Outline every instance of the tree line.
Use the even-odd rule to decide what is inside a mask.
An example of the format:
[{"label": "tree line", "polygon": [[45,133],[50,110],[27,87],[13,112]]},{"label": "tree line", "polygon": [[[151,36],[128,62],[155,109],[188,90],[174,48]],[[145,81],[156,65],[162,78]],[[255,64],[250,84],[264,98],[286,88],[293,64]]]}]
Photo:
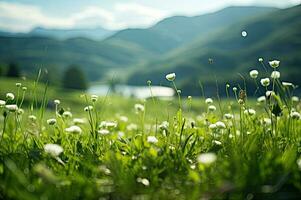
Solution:
[{"label": "tree line", "polygon": [[[51,82],[52,77],[55,76],[55,80],[56,79],[60,79],[59,83],[55,82],[54,85],[58,85],[66,89],[85,90],[88,88],[88,84],[87,79],[84,73],[78,65],[70,65],[63,73],[63,75],[59,78],[58,77],[58,73],[54,71],[48,72],[48,70],[45,70],[45,72],[40,79],[44,82]],[[21,78],[22,76],[22,72],[19,66],[15,63],[10,63],[7,67],[3,66],[0,65],[0,76],[4,76],[10,78]]]}]

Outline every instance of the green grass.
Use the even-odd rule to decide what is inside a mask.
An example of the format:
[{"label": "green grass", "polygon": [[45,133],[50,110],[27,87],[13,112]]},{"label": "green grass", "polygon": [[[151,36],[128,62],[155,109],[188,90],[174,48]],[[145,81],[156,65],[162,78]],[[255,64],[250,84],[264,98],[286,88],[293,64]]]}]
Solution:
[{"label": "green grass", "polygon": [[[144,101],[116,96],[99,97],[95,102],[89,95],[73,91],[64,91],[35,82],[10,79],[1,79],[0,99],[5,100],[7,105],[16,104],[21,108],[22,90],[15,87],[15,82],[20,82],[28,87],[23,105],[24,113],[10,111],[5,106],[0,108],[2,115],[0,119],[0,198],[5,199],[208,199],[296,199],[301,194],[301,135],[300,102],[292,101],[291,89],[285,89],[278,80],[270,83],[269,90],[274,84],[274,93],[264,103],[248,100],[243,91],[237,91],[238,95],[221,100],[213,98],[213,104],[207,105],[204,99],[195,98],[187,99],[183,97],[169,101],[165,101],[151,98]],[[57,152],[48,150],[46,144],[57,144],[63,148],[62,153],[58,147]],[[16,98],[12,101],[5,98],[7,92],[13,92]],[[75,126],[74,118],[84,118],[86,122]],[[256,114],[245,114],[247,109],[254,109]],[[47,123],[47,119],[55,119],[56,123],[52,125]],[[85,106],[93,105],[93,110],[84,111]],[[224,114],[232,114],[234,118],[225,119]],[[52,102],[57,98],[62,102],[56,105]],[[216,107],[216,111],[208,111],[211,105]],[[70,111],[72,116],[66,112]]]}]

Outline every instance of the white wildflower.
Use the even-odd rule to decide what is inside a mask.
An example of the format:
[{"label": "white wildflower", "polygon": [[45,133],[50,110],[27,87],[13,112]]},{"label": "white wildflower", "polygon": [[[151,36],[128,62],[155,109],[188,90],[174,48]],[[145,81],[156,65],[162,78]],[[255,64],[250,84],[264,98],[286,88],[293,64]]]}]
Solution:
[{"label": "white wildflower", "polygon": [[266,87],[270,85],[270,79],[268,78],[264,78],[260,80],[262,86]]},{"label": "white wildflower", "polygon": [[211,98],[206,98],[205,103],[208,104],[212,104],[213,103],[213,99]]},{"label": "white wildflower", "polygon": [[63,149],[60,145],[54,144],[47,144],[45,145],[44,146],[44,151],[54,157],[58,157],[63,151]]},{"label": "white wildflower", "polygon": [[210,105],[209,107],[208,105],[208,110],[212,112],[216,110],[216,107],[214,105]]},{"label": "white wildflower", "polygon": [[228,120],[233,119],[234,118],[233,114],[227,113],[223,116]]},{"label": "white wildflower", "polygon": [[124,122],[128,122],[128,117],[124,116],[121,116],[119,117],[120,121]]},{"label": "white wildflower", "polygon": [[146,186],[149,186],[150,184],[149,180],[145,178],[137,178],[137,182],[141,183]]},{"label": "white wildflower", "polygon": [[6,103],[4,100],[0,100],[0,107],[4,107]]},{"label": "white wildflower", "polygon": [[300,113],[299,113],[296,111],[292,111],[290,115],[292,119],[296,119],[297,120],[301,119],[301,117]]},{"label": "white wildflower", "polygon": [[73,121],[73,123],[78,125],[81,124],[85,124],[86,122],[86,120],[82,118],[74,118]]},{"label": "white wildflower", "polygon": [[253,109],[246,109],[244,112],[244,113],[250,115],[248,116],[252,116],[256,114],[256,111]]},{"label": "white wildflower", "polygon": [[102,121],[99,126],[99,127],[104,128],[113,128],[117,127],[117,123],[116,122],[108,121]]},{"label": "white wildflower", "polygon": [[147,142],[150,143],[157,143],[158,141],[158,139],[154,136],[148,136],[147,138]]},{"label": "white wildflower", "polygon": [[102,129],[98,130],[98,133],[102,135],[107,135],[111,132],[109,130],[105,129]]},{"label": "white wildflower", "polygon": [[169,122],[165,121],[163,121],[159,126],[159,128],[163,130],[167,130],[169,126]]},{"label": "white wildflower", "polygon": [[222,145],[222,143],[221,142],[217,140],[213,140],[212,143],[216,145]]},{"label": "white wildflower", "polygon": [[92,102],[96,102],[98,100],[98,96],[96,95],[91,95],[91,98]]},{"label": "white wildflower", "polygon": [[216,161],[217,157],[215,153],[203,153],[199,155],[197,159],[199,163],[207,165],[214,163]]},{"label": "white wildflower", "polygon": [[34,122],[35,120],[36,122],[37,118],[35,115],[29,115],[28,118],[29,120]]},{"label": "white wildflower", "polygon": [[16,87],[21,87],[23,85],[20,83],[16,83]]},{"label": "white wildflower", "polygon": [[219,121],[215,123],[217,127],[217,128],[221,129],[225,129],[226,128],[226,124],[225,126],[224,122]]},{"label": "white wildflower", "polygon": [[140,104],[135,104],[134,107],[136,111],[136,113],[144,112],[145,108],[144,109],[144,105]]},{"label": "white wildflower", "polygon": [[138,129],[138,126],[136,124],[132,123],[128,125],[127,128],[128,131],[133,131]]},{"label": "white wildflower", "polygon": [[174,81],[176,77],[176,74],[175,73],[171,73],[166,75],[166,79],[169,81]]},{"label": "white wildflower", "polygon": [[263,62],[263,58],[260,57],[258,60],[259,62]]},{"label": "white wildflower", "polygon": [[86,106],[84,109],[84,111],[89,112],[87,111],[92,111],[93,110],[93,106],[89,105],[91,106]]},{"label": "white wildflower", "polygon": [[63,117],[70,118],[72,118],[72,113],[70,111],[66,111],[63,113]]},{"label": "white wildflower", "polygon": [[20,115],[24,114],[24,110],[22,108],[18,108],[17,113],[19,115]]},{"label": "white wildflower", "polygon": [[66,132],[78,134],[82,133],[82,129],[78,126],[75,125],[71,126],[65,129]]},{"label": "white wildflower", "polygon": [[274,79],[279,79],[280,77],[280,72],[278,71],[273,71],[271,74],[271,78]]},{"label": "white wildflower", "polygon": [[272,60],[274,61],[269,61],[270,66],[273,68],[278,68],[280,64],[280,61],[276,60]]},{"label": "white wildflower", "polygon": [[293,87],[293,83],[287,82],[282,82],[282,85],[285,87]]},{"label": "white wildflower", "polygon": [[299,102],[299,97],[295,96],[294,96],[291,98],[293,102]]},{"label": "white wildflower", "polygon": [[13,112],[17,111],[18,110],[18,106],[15,104],[11,105],[6,105],[5,107],[8,111]]},{"label": "white wildflower", "polygon": [[272,122],[270,118],[265,118],[262,120],[262,124],[267,125],[267,126],[271,125]]},{"label": "white wildflower", "polygon": [[10,100],[14,100],[15,97],[13,93],[7,93],[6,96],[7,99]]},{"label": "white wildflower", "polygon": [[251,78],[256,79],[257,78],[259,73],[258,72],[257,70],[251,70],[249,73]]},{"label": "white wildflower", "polygon": [[47,124],[52,125],[56,124],[57,120],[56,122],[56,119],[52,118],[47,120]]},{"label": "white wildflower", "polygon": [[271,97],[269,96],[275,95],[275,92],[273,91],[266,91],[266,97]]},{"label": "white wildflower", "polygon": [[264,103],[266,101],[266,97],[265,96],[261,96],[257,98],[257,102],[262,103]]},{"label": "white wildflower", "polygon": [[233,87],[233,91],[236,92],[237,91],[237,87]]},{"label": "white wildflower", "polygon": [[54,99],[54,104],[57,105],[61,104],[60,103],[60,100],[56,99],[55,101]]},{"label": "white wildflower", "polygon": [[217,128],[217,125],[215,124],[210,124],[209,127],[209,129],[213,130]]}]

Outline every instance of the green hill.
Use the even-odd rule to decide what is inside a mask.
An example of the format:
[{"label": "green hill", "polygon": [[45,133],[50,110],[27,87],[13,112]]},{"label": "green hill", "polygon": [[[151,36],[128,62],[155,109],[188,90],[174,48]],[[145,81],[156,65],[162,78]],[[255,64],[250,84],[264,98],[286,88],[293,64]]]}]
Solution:
[{"label": "green hill", "polygon": [[[129,83],[134,84],[145,84],[146,80],[152,80],[154,84],[166,84],[164,74],[175,71],[178,75],[177,80],[188,93],[199,93],[198,86],[199,79],[208,86],[207,92],[215,93],[216,89],[212,90],[216,85],[215,80],[217,79],[222,85],[226,82],[241,82],[240,76],[236,73],[240,72],[246,75],[250,69],[258,69],[262,71],[258,62],[258,58],[262,57],[267,61],[271,59],[277,59],[281,60],[281,66],[282,78],[300,84],[301,45],[300,39],[301,31],[298,27],[301,27],[301,6],[297,6],[292,8],[276,11],[270,14],[239,22],[224,29],[216,32],[206,39],[201,37],[193,41],[193,44],[175,50],[162,58],[144,65],[129,78]],[[243,30],[246,30],[248,34],[245,38],[240,35]],[[212,65],[208,61],[209,58],[213,59]],[[260,76],[266,76],[269,74],[263,74]]]},{"label": "green hill", "polygon": [[167,52],[191,41],[200,35],[205,36],[211,32],[235,23],[242,20],[266,13],[268,13],[276,10],[275,8],[265,7],[229,7],[216,12],[193,17],[177,16],[167,18],[159,22],[155,25],[147,29],[128,29],[118,32],[106,40],[117,39],[134,43],[152,52],[161,54]]},{"label": "green hill", "polygon": [[60,72],[70,64],[79,64],[87,74],[90,80],[98,80],[111,70],[117,68],[124,68],[143,61],[147,58],[151,58],[151,54],[134,44],[124,41],[113,40],[100,42],[82,38],[75,38],[62,41],[43,37],[0,37],[0,61],[3,63],[15,62],[19,64],[26,73],[36,73],[38,68],[46,68]]}]

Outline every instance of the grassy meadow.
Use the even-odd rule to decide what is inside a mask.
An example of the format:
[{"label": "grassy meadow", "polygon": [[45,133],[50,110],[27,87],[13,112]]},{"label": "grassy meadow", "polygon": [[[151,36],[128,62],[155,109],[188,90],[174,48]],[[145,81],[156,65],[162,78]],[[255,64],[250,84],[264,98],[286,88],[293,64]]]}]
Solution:
[{"label": "grassy meadow", "polygon": [[227,97],[220,99],[219,96],[187,97],[181,96],[181,91],[177,89],[177,77],[182,74],[167,74],[166,80],[178,93],[172,100],[163,100],[152,98],[143,100],[112,95],[101,97],[76,91],[67,91],[39,82],[39,74],[36,80],[0,79],[0,199],[120,199],[235,199],[298,199],[301,194],[301,132],[300,101],[294,94],[295,84],[281,81],[280,75],[281,67],[278,61],[272,61],[267,67],[271,77],[262,77],[263,72],[251,71],[249,78],[257,88],[255,95],[247,90],[247,86],[226,85],[218,90],[225,90]]}]

